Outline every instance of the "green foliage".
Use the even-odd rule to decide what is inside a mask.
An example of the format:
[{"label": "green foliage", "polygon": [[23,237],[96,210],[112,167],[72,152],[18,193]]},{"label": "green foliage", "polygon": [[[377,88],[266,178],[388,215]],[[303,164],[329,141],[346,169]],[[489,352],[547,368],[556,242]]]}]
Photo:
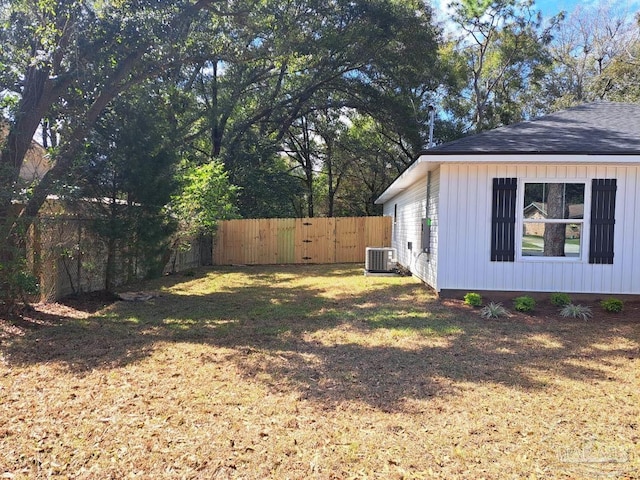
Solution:
[{"label": "green foliage", "polygon": [[234,149],[225,151],[222,158],[229,174],[229,183],[238,186],[236,203],[239,216],[243,218],[285,218],[301,216],[299,207],[300,199],[303,195],[303,186],[298,179],[291,174],[292,167],[283,156],[278,154],[276,146],[267,140],[261,140],[258,132],[252,130],[245,135],[241,141],[235,144]]},{"label": "green foliage", "polygon": [[611,298],[603,300],[600,304],[605,311],[612,313],[618,313],[622,311],[624,306],[623,301],[616,298]]},{"label": "green foliage", "polygon": [[532,297],[528,296],[521,296],[515,298],[513,302],[514,302],[514,307],[516,311],[523,312],[531,312],[535,308],[536,302]]},{"label": "green foliage", "polygon": [[0,273],[3,282],[2,291],[9,295],[16,296],[21,298],[25,296],[36,295],[39,293],[39,284],[37,279],[27,268],[23,261],[12,263],[0,264]]},{"label": "green foliage", "polygon": [[482,308],[480,312],[480,316],[487,319],[494,318],[498,318],[508,316],[508,312],[501,303],[490,302],[490,303]]},{"label": "green foliage", "polygon": [[29,270],[24,259],[20,257],[17,250],[13,250],[11,257],[0,263],[0,311],[11,307],[19,300],[27,302],[28,297],[36,295],[40,293],[40,289],[38,280]]},{"label": "green foliage", "polygon": [[464,303],[471,306],[476,307],[481,306],[482,304],[482,298],[480,294],[474,292],[470,292],[464,295]]},{"label": "green foliage", "polygon": [[[231,183],[240,187],[238,206],[242,217],[263,217],[347,213],[351,204],[340,197],[359,197],[355,210],[378,213],[372,202],[398,171],[394,157],[403,157],[406,165],[424,145],[426,109],[443,77],[437,57],[437,31],[432,22],[431,9],[420,1],[321,2],[268,0],[247,8],[242,23],[220,18],[202,26],[192,38],[199,59],[203,51],[210,52],[210,57],[182,71],[194,106],[199,113],[196,123],[202,151],[224,162]],[[376,122],[387,140],[373,145],[351,144],[347,153],[338,140],[347,125],[343,118],[355,112]],[[369,177],[368,172],[349,168],[355,157],[361,165],[373,157],[374,167],[392,165],[391,173]]]},{"label": "green foliage", "polygon": [[[424,147],[426,109],[447,77],[437,56],[440,31],[433,21],[431,6],[421,1],[320,2],[305,0],[283,2],[279,0],[222,2],[209,9],[211,2],[98,2],[94,3],[17,0],[0,9],[0,21],[5,27],[0,32],[0,83],[7,88],[0,93],[0,104],[23,112],[24,125],[11,125],[12,131],[30,141],[43,117],[64,129],[46,128],[58,141],[55,159],[59,179],[68,174],[71,161],[92,147],[96,133],[90,130],[103,114],[110,115],[119,97],[143,82],[152,81],[157,86],[151,97],[164,110],[163,94],[171,97],[172,129],[164,138],[175,139],[177,156],[199,166],[218,159],[224,163],[231,184],[238,186],[236,205],[240,214],[247,217],[301,216],[307,195],[325,195],[327,207],[319,210],[320,214],[380,213],[373,201],[387,184]],[[378,137],[373,145],[351,143],[347,147],[337,146],[331,156],[322,148],[310,158],[310,188],[304,189],[294,164],[283,155],[288,136],[302,119],[315,116],[313,127],[319,127],[318,112],[327,112],[339,129],[345,127],[344,116],[355,112],[375,123]],[[134,128],[124,120],[120,125],[112,125],[113,140],[120,142],[125,134],[140,136],[146,146],[146,128]],[[93,168],[83,170],[68,186],[72,191],[79,176],[91,184],[96,179],[105,184],[106,172]],[[116,184],[139,172],[115,161],[110,170]],[[32,203],[35,210],[50,192],[48,184],[40,183]],[[199,217],[196,223],[209,230],[213,222]],[[168,190],[152,182],[144,185],[160,193]],[[105,140],[100,145],[105,156],[113,154]],[[332,133],[320,135],[317,130],[313,138],[332,139]],[[8,152],[3,158],[20,158],[21,152]],[[131,192],[117,191],[120,201]]]},{"label": "green foliage", "polygon": [[[185,2],[79,2],[44,0],[29,1],[18,0],[2,3],[0,10],[0,65],[0,106],[7,115],[9,141],[0,142],[0,215],[11,231],[24,219],[31,223],[50,194],[63,194],[67,200],[84,195],[94,201],[84,203],[88,210],[101,211],[96,226],[105,236],[111,253],[116,242],[121,242],[120,253],[124,253],[129,261],[128,270],[137,270],[140,261],[160,262],[163,240],[173,221],[157,213],[164,207],[163,196],[170,195],[172,189],[165,180],[174,178],[164,167],[172,161],[172,149],[168,149],[163,139],[179,140],[175,132],[150,133],[143,121],[154,123],[164,106],[157,91],[171,84],[167,74],[169,64],[175,73],[186,56],[184,39],[193,23],[215,15],[224,16],[230,6],[220,4],[215,14],[197,15],[204,5]],[[45,119],[49,125],[41,130],[48,134],[51,162],[55,167],[55,174],[36,184],[28,192],[25,207],[14,208],[21,164],[27,154],[31,140]],[[122,114],[122,103],[134,104],[126,98],[126,92],[150,79],[157,81],[157,90],[146,96],[148,104],[157,109],[139,108],[140,102],[128,113]],[[10,255],[11,244],[3,236],[0,240],[0,259]],[[122,147],[123,143],[128,143],[128,152]],[[110,261],[106,270],[112,271]]]},{"label": "green foliage", "polygon": [[453,13],[452,20],[459,28],[455,30],[459,35],[447,39],[448,46],[442,50],[442,60],[450,66],[454,81],[448,84],[449,93],[442,105],[456,118],[463,119],[468,129],[472,128],[477,132],[516,122],[525,119],[530,105],[535,99],[536,89],[551,64],[551,58],[546,47],[551,39],[551,26],[544,27],[540,16],[532,9],[530,0],[459,0],[452,2]]},{"label": "green foliage", "polygon": [[592,317],[592,312],[589,306],[580,305],[576,305],[569,303],[563,306],[560,312],[560,316],[567,318],[578,318],[584,320]]},{"label": "green foliage", "polygon": [[637,34],[638,28],[637,19],[624,9],[618,8],[617,2],[597,2],[575,10],[566,21],[560,23],[556,33],[556,40],[549,46],[555,61],[543,83],[547,98],[542,99],[555,110],[583,103],[597,101],[638,102],[640,98],[640,77],[637,61],[640,50],[640,41]]},{"label": "green foliage", "polygon": [[25,257],[25,249],[23,241],[27,234],[22,224],[18,224],[18,227],[15,232],[8,232],[3,224],[0,228],[0,238],[4,239],[5,244],[0,254],[0,312],[12,311],[16,304],[20,302],[27,303],[30,299],[29,297],[39,294],[40,288],[37,278],[33,275]]},{"label": "green foliage", "polygon": [[333,171],[334,191],[333,213],[337,216],[364,216],[381,214],[381,206],[373,204],[375,200],[393,180],[398,173],[405,169],[410,158],[390,140],[389,133],[382,124],[369,116],[353,113],[349,115],[350,126],[336,139],[333,151],[334,160],[330,165],[325,164],[324,171],[326,178],[330,167]]},{"label": "green foliage", "polygon": [[618,102],[623,102],[640,103],[640,74],[636,60],[640,57],[640,39],[638,39],[617,57],[613,59],[604,72],[593,80],[592,88],[594,92],[604,93],[606,100]]},{"label": "green foliage", "polygon": [[194,234],[213,233],[219,220],[237,218],[237,210],[234,204],[238,188],[230,184],[227,174],[222,163],[218,161],[214,161],[201,165],[183,165],[181,173],[181,182],[182,188],[179,195],[172,196],[172,211],[178,218],[182,226],[182,230]]},{"label": "green foliage", "polygon": [[571,300],[568,294],[559,292],[555,292],[550,295],[550,300],[551,304],[558,307],[562,307],[571,304]]},{"label": "green foliage", "polygon": [[37,295],[40,291],[38,280],[32,273],[28,271],[23,267],[20,271],[15,272],[14,277],[14,283],[19,292],[26,295]]},{"label": "green foliage", "polygon": [[460,0],[459,4],[464,15],[468,19],[478,18],[483,16],[492,4],[494,0]]},{"label": "green foliage", "polygon": [[91,219],[92,230],[102,238],[107,256],[106,289],[111,290],[118,282],[133,280],[141,276],[156,276],[162,272],[165,255],[172,234],[176,227],[176,221],[166,214],[165,208],[177,186],[174,173],[178,159],[175,146],[176,137],[167,100],[152,82],[132,90],[118,98],[96,123],[68,181],[68,185],[62,191],[71,209]]}]

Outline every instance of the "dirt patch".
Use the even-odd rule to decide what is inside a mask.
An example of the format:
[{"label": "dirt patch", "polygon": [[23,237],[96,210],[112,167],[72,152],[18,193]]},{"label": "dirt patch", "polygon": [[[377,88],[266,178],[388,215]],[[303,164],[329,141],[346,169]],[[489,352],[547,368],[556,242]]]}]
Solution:
[{"label": "dirt patch", "polygon": [[77,319],[85,319],[112,304],[119,299],[116,295],[105,291],[100,291],[68,296],[56,302],[39,303],[26,306],[16,314],[0,319],[0,341],[15,335],[19,336],[30,330],[37,328],[57,325],[66,320]]},{"label": "dirt patch", "polygon": [[[99,291],[68,296],[60,300],[57,304],[71,309],[78,312],[83,312],[92,314],[110,305],[119,300],[118,295],[107,291]],[[43,309],[47,308],[46,303],[40,307]]]}]

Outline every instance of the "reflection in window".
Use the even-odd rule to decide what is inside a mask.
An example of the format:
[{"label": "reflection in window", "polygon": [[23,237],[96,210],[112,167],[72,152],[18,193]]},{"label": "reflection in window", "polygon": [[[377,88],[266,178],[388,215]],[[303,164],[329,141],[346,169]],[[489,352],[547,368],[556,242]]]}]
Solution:
[{"label": "reflection in window", "polygon": [[585,185],[581,183],[525,183],[524,188],[522,247],[522,256],[571,257],[579,257],[581,253],[581,244],[584,214],[584,199]]},{"label": "reflection in window", "polygon": [[[545,255],[545,239],[549,237],[545,235],[545,230],[550,227],[556,227],[556,225],[544,224],[536,224],[536,233],[541,232],[541,235],[527,234],[525,229],[525,233],[522,237],[522,256],[555,256],[580,257],[581,251],[582,224],[561,225],[563,229],[562,233],[564,237],[560,240],[562,254],[554,255]],[[549,247],[546,252],[550,252]]]}]

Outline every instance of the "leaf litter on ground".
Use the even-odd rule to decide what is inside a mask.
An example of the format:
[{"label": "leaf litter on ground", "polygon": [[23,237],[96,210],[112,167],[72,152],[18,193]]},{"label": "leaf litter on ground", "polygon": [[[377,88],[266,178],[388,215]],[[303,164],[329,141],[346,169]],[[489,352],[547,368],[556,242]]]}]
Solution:
[{"label": "leaf litter on ground", "polygon": [[412,277],[364,277],[360,265],[225,267],[198,270],[193,278],[174,276],[147,282],[133,291],[161,293],[143,301],[73,302],[39,306],[20,322],[3,321],[0,339],[0,474],[6,478],[586,478],[586,474],[638,479],[640,328],[636,307],[628,302],[623,316],[596,315],[587,321],[561,318],[555,309],[538,304],[535,315],[514,313],[507,319],[483,319],[461,301],[442,301]]}]

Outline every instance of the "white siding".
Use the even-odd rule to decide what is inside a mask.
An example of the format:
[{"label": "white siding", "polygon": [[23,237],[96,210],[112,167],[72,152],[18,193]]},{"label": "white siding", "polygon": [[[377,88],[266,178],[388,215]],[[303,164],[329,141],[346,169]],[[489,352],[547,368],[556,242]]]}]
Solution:
[{"label": "white siding", "polygon": [[[397,212],[393,235],[393,245],[398,251],[399,262],[413,273],[435,289],[518,291],[559,291],[573,293],[640,294],[640,261],[640,249],[633,240],[640,238],[640,220],[634,212],[640,211],[640,166],[616,163],[616,157],[602,157],[602,164],[482,164],[444,163],[432,173],[431,197],[428,216],[426,213],[426,176],[416,179],[415,183],[384,204],[384,215],[393,216],[395,204]],[[617,182],[615,239],[614,248],[615,256],[613,265],[592,265],[585,262],[559,262],[544,258],[499,262],[490,262],[491,200],[492,178],[515,177],[519,179],[556,179],[560,181],[585,181],[589,191],[592,178],[615,178]],[[426,216],[432,219],[430,255],[421,251],[421,219]],[[588,217],[583,235],[588,238]],[[590,205],[585,204],[585,214],[587,218]],[[408,249],[408,242],[412,242],[412,250]]]},{"label": "white siding", "polygon": [[[640,276],[633,273],[640,271],[640,249],[633,240],[640,238],[640,226],[635,214],[640,206],[637,192],[640,187],[640,169],[636,166],[605,164],[616,159],[604,157],[601,165],[487,164],[443,164],[440,169],[439,208],[437,289],[521,291],[560,291],[572,293],[640,294]],[[507,177],[586,181],[589,191],[592,178],[617,178],[616,216],[614,247],[614,265],[592,265],[585,262],[558,262],[547,258],[519,260],[512,262],[490,262],[491,198],[492,178]],[[402,194],[404,210],[412,212],[416,209],[424,211],[424,198],[420,199],[420,192],[413,188]],[[585,214],[591,206],[585,205]],[[583,235],[588,238],[588,228]],[[410,203],[413,198],[415,206]]]},{"label": "white siding", "polygon": [[[439,169],[432,172],[430,192],[429,210],[428,215],[426,210],[427,200],[427,177],[417,178],[415,183],[389,201],[384,203],[384,215],[393,216],[396,211],[397,215],[393,223],[392,246],[397,249],[399,263],[434,288],[437,289],[437,271],[439,218],[438,213],[439,177]],[[425,217],[431,219],[430,242],[430,253],[424,252],[421,247],[422,243],[422,221]],[[411,249],[408,248],[411,242]]]},{"label": "white siding", "polygon": [[[431,171],[431,184],[429,190],[428,206],[426,216],[431,222],[429,246],[430,245],[429,253],[424,252],[416,256],[414,266],[412,272],[436,290],[438,289],[437,275],[438,257],[438,236],[439,226],[438,204],[440,181],[439,169]],[[427,191],[425,187],[425,200]],[[426,214],[422,213],[423,217]]]}]

